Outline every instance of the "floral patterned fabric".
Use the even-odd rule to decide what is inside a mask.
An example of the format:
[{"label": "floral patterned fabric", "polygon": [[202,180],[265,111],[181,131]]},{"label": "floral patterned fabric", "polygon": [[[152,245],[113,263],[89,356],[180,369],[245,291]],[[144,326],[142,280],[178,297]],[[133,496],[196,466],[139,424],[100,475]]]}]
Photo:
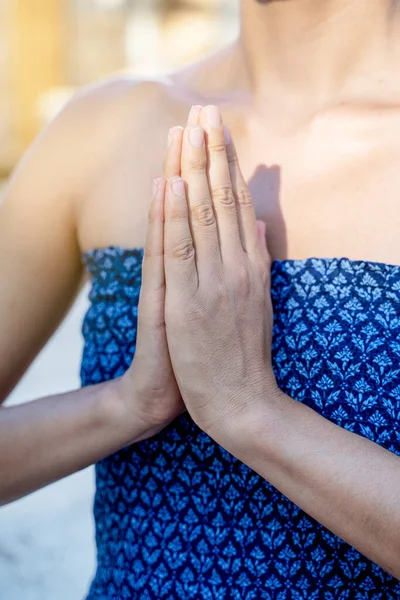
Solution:
[{"label": "floral patterned fabric", "polygon": [[[304,513],[277,490],[219,446],[194,425],[188,415],[183,415],[157,436],[124,449],[101,462],[96,466],[97,488],[94,507],[99,566],[87,600],[265,600],[394,600],[400,598],[400,583]],[[400,456],[400,267],[341,259],[274,262],[272,270],[272,291],[275,318],[273,342],[274,367],[280,389],[337,424],[365,436]],[[83,325],[85,344],[81,373],[83,386],[120,376],[129,366],[135,351],[138,299],[141,281],[142,250],[109,248],[88,252],[83,259],[92,277],[91,304]]]}]

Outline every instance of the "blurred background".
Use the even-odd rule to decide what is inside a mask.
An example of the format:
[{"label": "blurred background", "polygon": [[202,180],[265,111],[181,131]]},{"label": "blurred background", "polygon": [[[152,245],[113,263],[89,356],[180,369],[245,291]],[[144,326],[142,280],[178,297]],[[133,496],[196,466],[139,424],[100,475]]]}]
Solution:
[{"label": "blurred background", "polygon": [[[4,183],[30,142],[79,87],[112,74],[130,74],[134,77],[154,78],[216,50],[234,39],[238,32],[238,0],[0,0],[0,186]],[[79,473],[0,510],[0,600],[79,600],[84,597],[95,567],[92,514],[93,491],[93,468]],[[79,385],[79,365],[82,348],[80,332],[82,317],[87,306],[86,289],[59,330],[37,359],[11,396],[10,402],[18,403],[43,395],[66,391]]]}]

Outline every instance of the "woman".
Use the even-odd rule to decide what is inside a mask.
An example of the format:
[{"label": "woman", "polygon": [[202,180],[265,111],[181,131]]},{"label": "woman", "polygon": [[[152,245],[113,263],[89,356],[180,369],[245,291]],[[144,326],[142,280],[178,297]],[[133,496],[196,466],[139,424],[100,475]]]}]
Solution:
[{"label": "woman", "polygon": [[[32,148],[13,177],[0,213],[3,345],[0,379],[4,398],[65,313],[82,281],[81,253],[93,279],[92,304],[84,324],[86,343],[82,369],[84,386],[116,379],[63,397],[0,411],[2,499],[6,502],[123,448],[97,466],[96,520],[99,568],[88,598],[396,598],[398,594],[398,509],[393,490],[398,477],[397,396],[397,267],[400,255],[397,220],[399,78],[397,73],[399,17],[397,2],[378,0],[367,4],[359,0],[256,2],[242,0],[242,35],[234,47],[170,78],[169,84],[116,82],[80,94]],[[269,252],[273,260],[272,291],[275,312],[274,367],[281,394],[260,358],[262,322],[253,355],[259,377],[250,371],[248,398],[255,410],[243,412],[242,391],[235,390],[235,411],[231,409],[229,361],[220,360],[224,340],[216,328],[204,338],[183,339],[180,324],[167,306],[171,358],[186,406],[202,430],[195,426],[184,409],[172,372],[163,329],[163,297],[154,269],[145,272],[142,307],[135,360],[129,367],[136,345],[135,328],[142,250],[147,217],[150,180],[160,172],[167,128],[184,120],[189,104],[220,104],[250,186],[257,218],[266,222]],[[247,349],[241,319],[249,332],[260,317],[260,293],[253,310],[235,315],[240,346]],[[179,175],[180,129],[173,128],[164,176]],[[218,112],[194,108],[189,126],[215,127],[221,133]],[[217,375],[202,380],[192,366],[193,351],[201,366],[217,363],[218,389],[208,387]],[[272,447],[265,447],[253,421],[266,428]],[[265,481],[264,477],[320,522],[315,521]],[[246,414],[243,421],[224,422],[227,408],[229,415]],[[168,290],[183,290],[166,271]],[[299,262],[309,256],[350,258]],[[259,412],[267,398],[271,419]],[[252,424],[243,442],[243,427],[249,416]],[[190,296],[175,312],[193,307]],[[205,212],[210,232],[214,222],[209,208]],[[217,267],[210,256],[210,282]],[[193,383],[205,388],[207,404]],[[360,441],[359,433],[376,443]],[[204,168],[204,157],[193,165]],[[215,145],[223,157],[225,145]],[[219,396],[224,404],[213,408]]]}]

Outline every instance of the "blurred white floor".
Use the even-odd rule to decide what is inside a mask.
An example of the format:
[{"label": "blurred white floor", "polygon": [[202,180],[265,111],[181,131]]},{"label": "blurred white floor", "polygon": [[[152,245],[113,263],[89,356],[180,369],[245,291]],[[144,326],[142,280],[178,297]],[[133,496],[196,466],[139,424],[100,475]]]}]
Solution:
[{"label": "blurred white floor", "polygon": [[[93,469],[88,469],[52,485],[22,500],[0,509],[0,600],[83,600],[95,567],[94,534],[91,510],[94,490]],[[79,386],[79,366],[82,349],[82,341],[80,331],[82,318],[87,305],[87,290],[85,289],[67,319],[39,356],[12,395],[10,401],[16,403],[53,393],[62,392]]]}]

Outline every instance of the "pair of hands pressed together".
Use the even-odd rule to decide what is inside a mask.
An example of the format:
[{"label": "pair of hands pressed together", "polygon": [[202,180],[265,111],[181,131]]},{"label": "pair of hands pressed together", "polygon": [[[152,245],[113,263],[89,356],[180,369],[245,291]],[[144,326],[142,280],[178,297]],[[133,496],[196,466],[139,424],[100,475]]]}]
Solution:
[{"label": "pair of hands pressed together", "polygon": [[251,198],[240,170],[234,145],[216,107],[195,107],[190,114],[188,126],[171,130],[164,168],[164,177],[155,182],[145,249],[136,354],[132,366],[122,378],[125,418],[136,433],[135,442],[157,433],[186,409],[197,425],[227,450],[323,525],[396,577],[400,578],[400,512],[397,500],[400,483],[399,458],[376,444],[335,424],[278,389],[271,365],[272,310],[269,289],[269,258],[266,246],[264,225],[256,222]]},{"label": "pair of hands pressed together", "polygon": [[252,201],[240,169],[234,146],[217,107],[193,107],[186,129],[173,128],[170,133],[164,167],[165,178],[155,180],[144,256],[142,289],[139,307],[138,344],[132,368],[133,378],[144,416],[151,423],[147,436],[156,433],[186,409],[197,424],[213,437],[235,425],[235,417],[260,402],[265,403],[267,392],[276,386],[271,364],[272,311],[268,287],[269,275],[269,259],[266,246],[264,225],[256,221]]}]

